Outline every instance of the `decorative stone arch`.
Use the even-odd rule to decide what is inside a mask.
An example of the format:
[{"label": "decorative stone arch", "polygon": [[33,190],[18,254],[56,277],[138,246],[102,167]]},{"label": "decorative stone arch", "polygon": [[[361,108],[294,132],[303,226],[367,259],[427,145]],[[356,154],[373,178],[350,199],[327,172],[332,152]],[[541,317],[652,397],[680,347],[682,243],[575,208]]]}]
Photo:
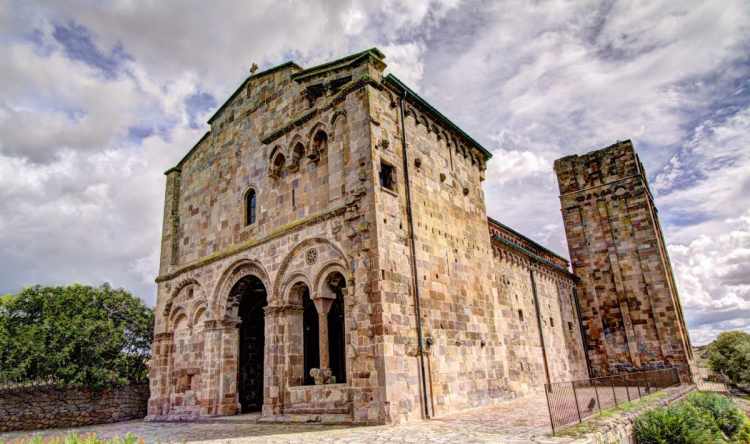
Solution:
[{"label": "decorative stone arch", "polygon": [[317,161],[320,157],[322,152],[326,154],[330,137],[330,132],[324,122],[318,122],[313,126],[308,135],[308,158],[313,161]]},{"label": "decorative stone arch", "polygon": [[339,118],[342,118],[345,124],[347,121],[347,114],[345,109],[339,109],[334,112],[331,117],[329,122],[330,126],[330,130],[329,135],[330,141],[336,141],[336,123]]},{"label": "decorative stone arch", "polygon": [[305,145],[303,137],[299,133],[293,136],[289,145],[289,153],[290,159],[289,170],[293,172],[298,171],[301,165],[301,161],[305,156],[307,149]]},{"label": "decorative stone arch", "polygon": [[193,328],[198,325],[200,317],[204,315],[207,319],[209,313],[207,305],[202,301],[195,304],[192,308],[190,312],[190,316],[188,320],[190,325],[192,329]]},{"label": "decorative stone arch", "polygon": [[[301,252],[306,250],[311,247],[318,245],[329,247],[335,252],[340,259],[346,269],[350,268],[348,259],[341,248],[335,243],[327,239],[318,237],[312,237],[304,240],[295,245],[283,259],[278,270],[273,286],[272,297],[276,297],[281,294],[282,284],[286,283],[288,279],[287,274],[291,261]],[[317,270],[320,266],[316,264],[312,264],[313,270]],[[313,286],[309,287],[313,292]]]},{"label": "decorative stone arch", "polygon": [[405,106],[405,118],[406,118],[410,117],[414,119],[416,126],[418,123],[417,114],[414,108],[410,106]]},{"label": "decorative stone arch", "polygon": [[178,320],[185,318],[189,326],[189,321],[188,312],[185,308],[181,307],[176,307],[170,314],[168,318],[168,326],[169,331],[174,332]]},{"label": "decorative stone arch", "polygon": [[303,300],[294,300],[294,296],[292,292],[295,286],[299,284],[304,284],[308,289],[312,298],[314,289],[308,276],[304,273],[299,271],[291,274],[281,287],[280,297],[284,304],[295,306],[301,306]]},{"label": "decorative stone arch", "polygon": [[353,284],[350,273],[342,263],[334,260],[322,265],[317,273],[314,282],[314,287],[311,287],[311,291],[313,291],[317,294],[324,294],[328,290],[323,287],[326,285],[326,280],[331,273],[335,272],[339,272],[344,278],[346,282],[346,287],[350,288]]},{"label": "decorative stone arch", "polygon": [[328,133],[330,132],[327,125],[322,121],[317,121],[308,132],[308,141],[311,143],[315,134],[320,130],[324,131],[324,132]]},{"label": "decorative stone arch", "polygon": [[282,149],[278,145],[273,148],[269,157],[268,169],[268,173],[270,177],[275,178],[279,178],[286,162],[286,157]]},{"label": "decorative stone arch", "polygon": [[333,128],[337,119],[342,118],[346,119],[347,117],[347,113],[345,109],[337,109],[332,115],[329,121],[331,129],[332,128]]},{"label": "decorative stone arch", "polygon": [[[176,311],[180,309],[185,309],[196,303],[205,303],[206,299],[201,285],[195,278],[187,278],[178,282],[171,294],[168,301],[165,305],[162,314],[170,332],[173,325],[172,321]],[[194,288],[192,294],[182,290],[189,289],[190,287]]]},{"label": "decorative stone arch", "polygon": [[263,266],[259,261],[248,259],[240,259],[229,265],[221,275],[214,290],[211,305],[213,309],[214,316],[216,320],[236,320],[236,312],[233,317],[229,315],[229,311],[237,309],[239,302],[235,300],[229,301],[231,291],[235,284],[245,277],[249,276],[253,276],[259,279],[267,290],[270,304],[275,294],[276,293],[268,293],[270,281],[268,274]]}]

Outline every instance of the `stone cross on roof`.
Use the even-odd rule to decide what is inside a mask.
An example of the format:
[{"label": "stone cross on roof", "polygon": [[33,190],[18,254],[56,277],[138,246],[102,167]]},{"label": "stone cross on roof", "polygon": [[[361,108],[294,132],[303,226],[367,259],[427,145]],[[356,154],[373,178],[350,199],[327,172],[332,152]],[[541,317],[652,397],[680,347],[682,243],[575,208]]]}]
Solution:
[{"label": "stone cross on roof", "polygon": [[255,73],[258,69],[258,65],[257,64],[253,62],[250,68],[250,71],[251,75]]}]

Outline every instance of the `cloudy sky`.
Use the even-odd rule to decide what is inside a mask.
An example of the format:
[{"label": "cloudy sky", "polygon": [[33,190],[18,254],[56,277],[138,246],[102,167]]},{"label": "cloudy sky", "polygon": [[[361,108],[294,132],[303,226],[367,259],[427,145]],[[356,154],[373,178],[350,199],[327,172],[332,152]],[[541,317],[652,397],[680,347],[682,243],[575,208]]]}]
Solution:
[{"label": "cloudy sky", "polygon": [[552,162],[561,155],[584,152],[630,138],[641,154],[654,190],[694,343],[704,343],[724,329],[750,329],[750,7],[746,0],[689,1],[534,1],[480,2],[411,0],[323,2],[278,0],[245,2],[93,1],[40,2],[0,0],[0,295],[35,283],[106,282],[129,289],[150,304],[154,302],[164,187],[163,171],[175,164],[207,128],[205,121],[245,77],[252,61],[264,68],[292,59],[304,67],[376,45],[387,55],[388,69],[407,82],[494,153],[485,187],[489,214],[567,256]]}]

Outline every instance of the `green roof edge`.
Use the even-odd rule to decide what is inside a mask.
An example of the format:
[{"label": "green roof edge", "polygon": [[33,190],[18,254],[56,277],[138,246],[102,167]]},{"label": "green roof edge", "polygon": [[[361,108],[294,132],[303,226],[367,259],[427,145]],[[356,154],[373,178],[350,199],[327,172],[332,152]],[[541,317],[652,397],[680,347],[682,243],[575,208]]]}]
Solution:
[{"label": "green roof edge", "polygon": [[535,241],[526,236],[522,234],[516,230],[506,225],[491,217],[487,216],[487,218],[490,222],[495,224],[501,227],[522,238],[538,248],[564,261],[568,264],[570,264],[569,260],[554,252],[548,248],[541,245]]},{"label": "green roof edge", "polygon": [[245,85],[249,80],[273,73],[279,70],[284,69],[288,67],[295,67],[299,69],[303,69],[293,61],[287,61],[287,62],[277,65],[265,70],[258,73],[252,74],[245,79],[230,96],[217,110],[208,120],[207,123],[211,123],[226,106],[230,101],[236,97]]},{"label": "green roof edge", "polygon": [[324,72],[334,66],[350,61],[356,60],[365,55],[373,55],[379,59],[385,59],[386,57],[376,46],[368,49],[361,51],[327,62],[308,68],[303,69],[303,70],[292,75],[292,79],[297,79],[315,74],[320,72]]},{"label": "green roof edge", "polygon": [[429,111],[435,115],[452,129],[457,132],[463,137],[474,145],[485,155],[485,160],[489,160],[492,156],[491,152],[485,148],[453,122],[430,104],[396,77],[392,74],[388,74],[384,80],[390,83],[410,96]]}]

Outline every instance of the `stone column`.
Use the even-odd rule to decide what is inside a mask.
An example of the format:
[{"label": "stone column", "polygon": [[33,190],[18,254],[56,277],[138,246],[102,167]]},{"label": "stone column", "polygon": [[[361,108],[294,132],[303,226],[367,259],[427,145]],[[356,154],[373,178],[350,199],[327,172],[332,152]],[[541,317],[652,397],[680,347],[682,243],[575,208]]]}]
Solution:
[{"label": "stone column", "polygon": [[325,369],[329,368],[330,359],[329,355],[328,334],[328,328],[327,317],[331,307],[335,299],[336,295],[329,291],[324,294],[315,295],[312,299],[318,313],[318,317],[320,364],[320,369]]}]

